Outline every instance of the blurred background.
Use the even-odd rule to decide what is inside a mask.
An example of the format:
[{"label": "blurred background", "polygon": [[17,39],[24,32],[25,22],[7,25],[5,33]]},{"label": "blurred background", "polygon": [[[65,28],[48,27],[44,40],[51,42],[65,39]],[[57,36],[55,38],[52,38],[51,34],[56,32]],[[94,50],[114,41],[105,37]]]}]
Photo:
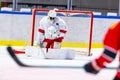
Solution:
[{"label": "blurred background", "polygon": [[1,10],[5,10],[3,9],[7,8],[7,10],[20,11],[24,10],[22,9],[24,8],[29,11],[31,11],[31,9],[36,8],[50,9],[57,8],[63,10],[67,10],[65,9],[72,10],[79,10],[92,11],[96,13],[96,14],[103,15],[110,15],[108,14],[119,16],[120,14],[120,0],[93,0],[95,1],[91,0],[0,0],[0,6]]},{"label": "blurred background", "polygon": [[[1,26],[0,33],[0,45],[4,45],[9,44],[17,46],[19,45],[24,46],[22,45],[27,44],[20,40],[24,40],[28,41],[28,37],[30,41],[31,39],[31,34],[32,16],[32,9],[36,8],[43,9],[52,9],[57,8],[61,10],[78,10],[87,11],[91,11],[94,13],[93,30],[93,37],[92,42],[93,40],[92,47],[95,47],[103,47],[102,42],[102,41],[104,34],[110,25],[117,21],[120,21],[120,0],[0,0],[0,28]],[[72,18],[74,17],[65,17],[64,19],[68,25],[70,30],[69,31],[73,32],[78,31],[77,34],[81,34],[79,30],[84,31],[85,31],[89,28],[84,27],[91,25],[90,20],[85,20],[82,18],[78,17]],[[76,40],[85,39],[80,37],[81,35],[80,35],[76,37],[75,38],[76,34],[73,34],[76,43]],[[67,35],[66,39],[64,39],[66,42],[70,40],[71,36]],[[38,18],[43,16],[44,15],[40,15],[42,16],[37,17],[36,26],[41,18]],[[88,36],[89,34],[87,30],[87,32],[83,35],[82,36],[84,37]],[[87,41],[90,39],[86,39]],[[93,42],[95,45],[93,46]],[[28,34],[29,32],[29,36]],[[3,35],[4,33],[4,37]],[[82,28],[79,28],[80,27]]]}]

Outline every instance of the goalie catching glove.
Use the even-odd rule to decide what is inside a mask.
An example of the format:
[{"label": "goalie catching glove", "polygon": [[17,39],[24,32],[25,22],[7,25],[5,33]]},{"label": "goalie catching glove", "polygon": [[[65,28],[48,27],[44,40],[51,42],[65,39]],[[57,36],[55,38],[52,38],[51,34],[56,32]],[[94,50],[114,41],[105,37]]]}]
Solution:
[{"label": "goalie catching glove", "polygon": [[48,34],[49,34],[51,39],[54,39],[60,37],[58,35],[59,33],[54,26],[50,26],[48,29]]}]

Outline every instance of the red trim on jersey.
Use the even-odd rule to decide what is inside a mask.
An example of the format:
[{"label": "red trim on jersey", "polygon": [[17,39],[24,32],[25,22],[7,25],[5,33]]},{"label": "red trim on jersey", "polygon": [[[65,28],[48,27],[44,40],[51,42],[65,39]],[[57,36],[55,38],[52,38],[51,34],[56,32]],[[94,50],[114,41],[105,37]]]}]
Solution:
[{"label": "red trim on jersey", "polygon": [[98,65],[96,61],[92,61],[91,64],[94,70],[95,68],[96,71],[100,71],[102,68],[99,66]]},{"label": "red trim on jersey", "polygon": [[64,33],[68,32],[65,30],[60,30],[60,32]]},{"label": "red trim on jersey", "polygon": [[97,60],[96,58],[96,62],[99,67],[104,68],[105,66],[104,62],[105,64],[105,62],[110,63],[112,61],[110,60],[106,57],[103,55],[101,55]]},{"label": "red trim on jersey", "polygon": [[38,32],[44,33],[44,30],[42,29],[38,29]]},{"label": "red trim on jersey", "polygon": [[106,34],[105,33],[104,42],[103,41],[104,45],[109,46],[112,48],[116,50],[119,50],[120,48],[120,42],[119,44],[120,40],[120,22],[118,23],[117,21],[117,23],[112,25],[110,28],[110,30],[109,28]]},{"label": "red trim on jersey", "polygon": [[61,41],[65,38],[62,37],[60,37],[53,40],[57,42],[63,42]]},{"label": "red trim on jersey", "polygon": [[45,39],[44,42],[48,43],[46,44],[46,48],[53,48],[54,46],[54,42],[60,42],[61,43],[63,39],[63,37],[58,37],[60,38],[52,39]]},{"label": "red trim on jersey", "polygon": [[118,72],[117,70],[117,76],[116,74],[117,78],[120,78],[120,69]]}]

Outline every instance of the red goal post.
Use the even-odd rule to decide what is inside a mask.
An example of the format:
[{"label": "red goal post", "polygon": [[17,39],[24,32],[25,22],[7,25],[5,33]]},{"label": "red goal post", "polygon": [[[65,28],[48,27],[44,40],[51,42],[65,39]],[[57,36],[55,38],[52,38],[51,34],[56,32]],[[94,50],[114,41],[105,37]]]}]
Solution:
[{"label": "red goal post", "polygon": [[[69,16],[73,14],[87,14],[85,15],[89,14],[91,16],[90,19],[89,32],[89,39],[88,52],[88,56],[92,55],[91,54],[91,50],[92,40],[93,26],[93,16],[94,16],[92,11],[87,11],[73,10],[56,10],[57,13],[62,13],[66,16]],[[34,42],[35,32],[35,28],[36,14],[38,12],[46,12],[50,11],[46,9],[47,10],[43,9],[33,9],[32,12],[32,32],[31,37],[32,35],[31,40],[31,46],[33,46]]]}]

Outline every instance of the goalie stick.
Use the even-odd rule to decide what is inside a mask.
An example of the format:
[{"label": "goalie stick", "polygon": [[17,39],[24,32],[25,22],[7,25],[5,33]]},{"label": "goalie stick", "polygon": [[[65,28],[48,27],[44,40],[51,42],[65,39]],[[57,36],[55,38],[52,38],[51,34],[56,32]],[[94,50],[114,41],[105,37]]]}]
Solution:
[{"label": "goalie stick", "polygon": [[[39,66],[33,65],[28,65],[21,62],[14,52],[11,46],[8,46],[7,49],[8,52],[11,57],[18,65],[22,67],[26,67],[39,68],[58,68],[71,69],[83,69],[85,67],[83,66],[49,66],[39,65],[41,66],[37,65]],[[116,69],[116,67],[107,67],[104,69]]]}]

